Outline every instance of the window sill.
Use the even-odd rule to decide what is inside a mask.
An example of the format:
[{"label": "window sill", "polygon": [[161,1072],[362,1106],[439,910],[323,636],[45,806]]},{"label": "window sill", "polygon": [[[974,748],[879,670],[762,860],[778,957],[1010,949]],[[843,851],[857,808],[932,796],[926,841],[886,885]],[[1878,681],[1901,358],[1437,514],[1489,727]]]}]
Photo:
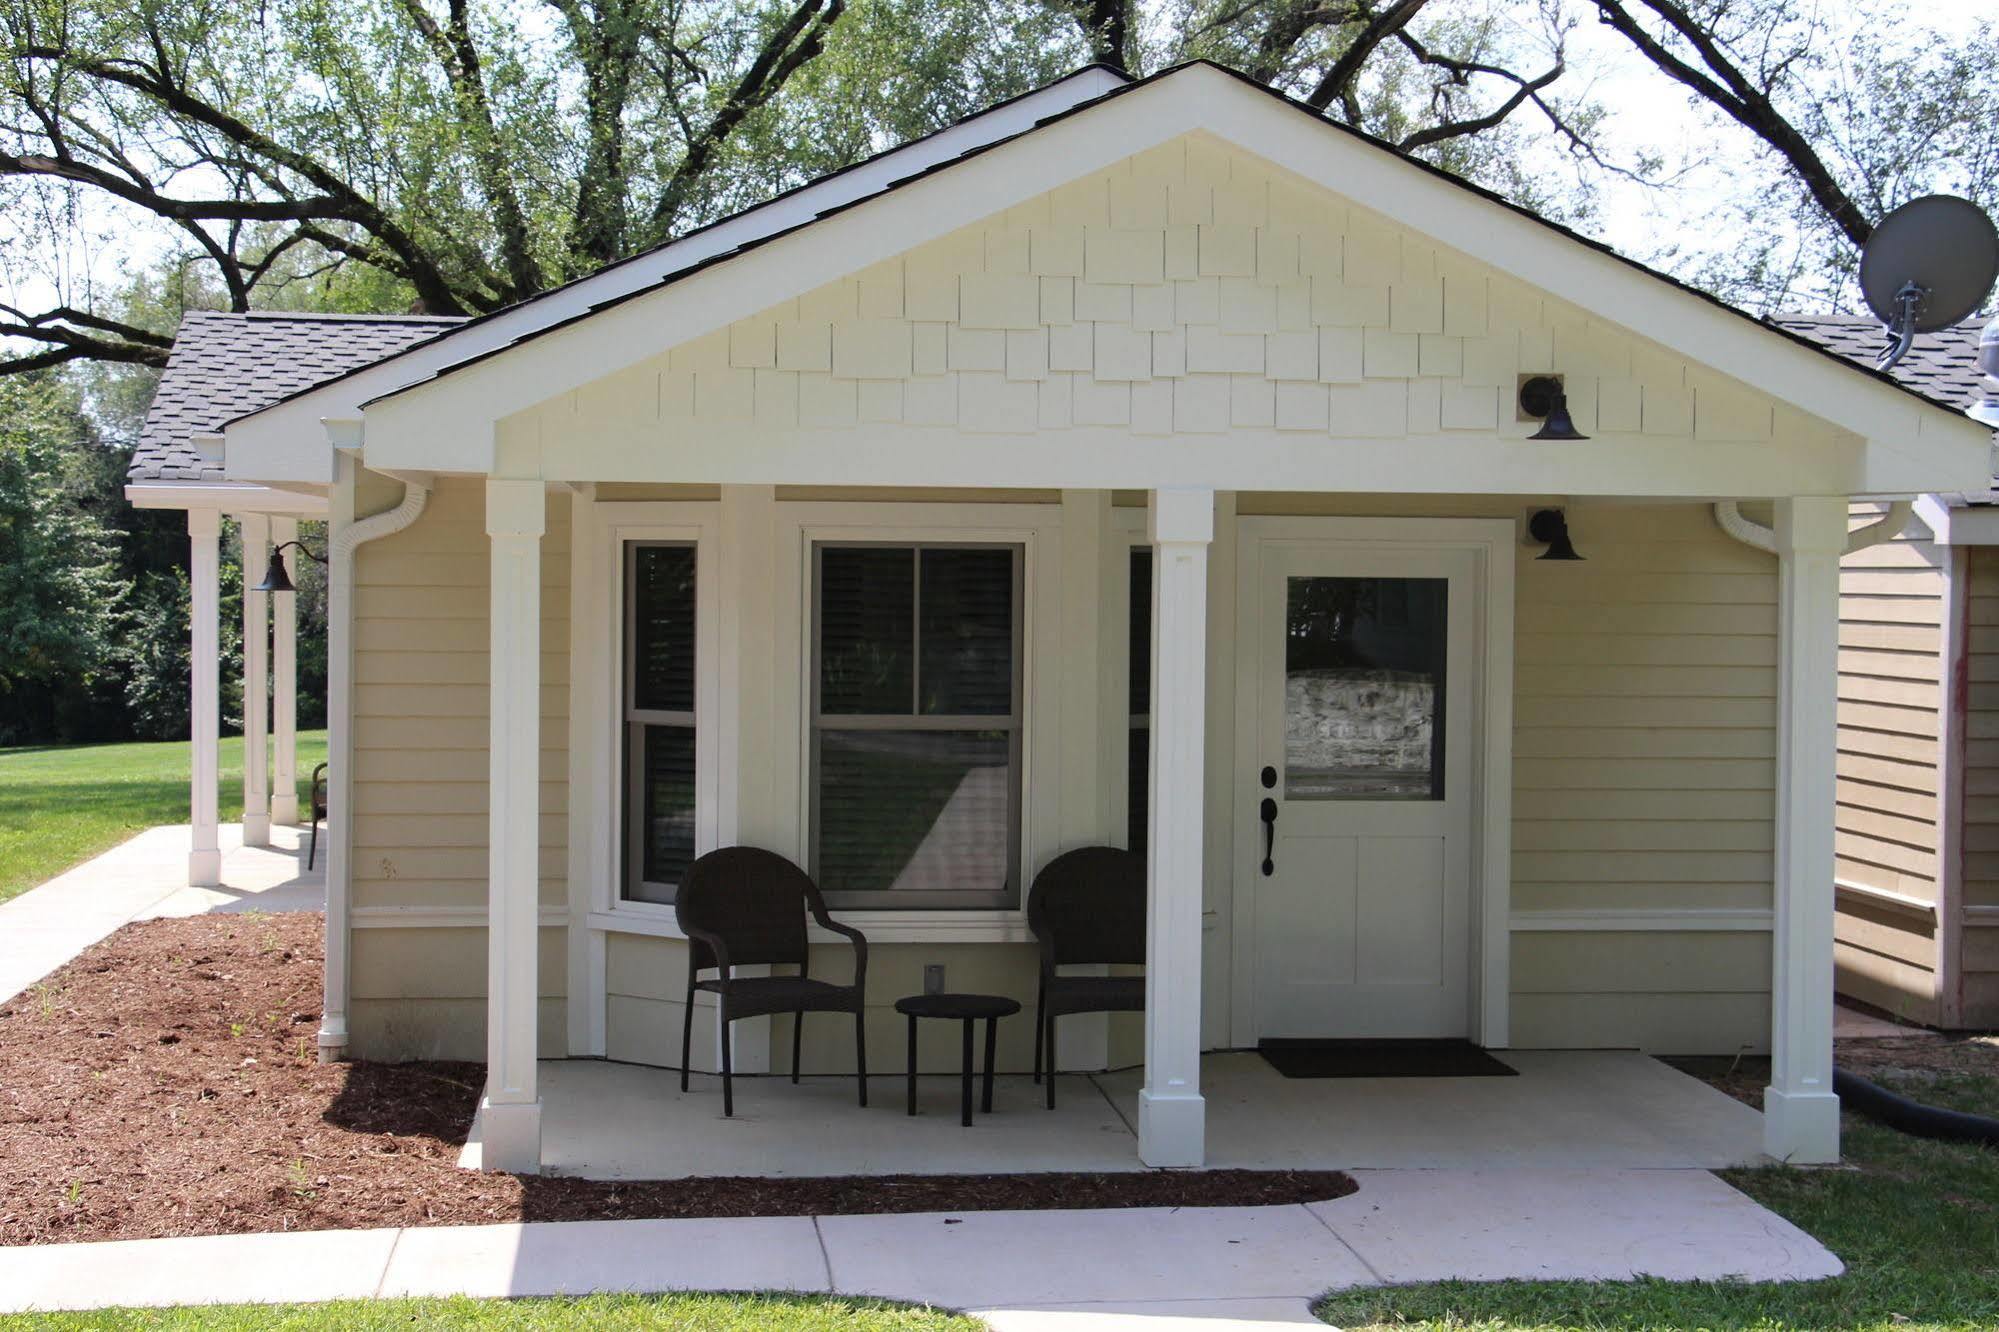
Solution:
[{"label": "window sill", "polygon": [[[1023,912],[1011,910],[963,911],[879,910],[834,913],[834,918],[861,931],[871,944],[922,943],[1021,943],[1034,941]],[[644,911],[591,912],[586,919],[588,929],[674,939],[685,939],[673,916]],[[812,942],[837,944],[845,942],[841,936],[814,927],[808,933]]]}]

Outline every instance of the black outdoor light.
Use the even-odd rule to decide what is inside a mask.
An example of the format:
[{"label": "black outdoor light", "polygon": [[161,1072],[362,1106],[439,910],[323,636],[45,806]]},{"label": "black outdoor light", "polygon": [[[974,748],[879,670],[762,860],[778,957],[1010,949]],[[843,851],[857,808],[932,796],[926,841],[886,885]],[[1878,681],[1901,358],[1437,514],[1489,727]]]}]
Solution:
[{"label": "black outdoor light", "polygon": [[1571,542],[1564,511],[1556,507],[1535,511],[1528,521],[1528,533],[1532,540],[1547,546],[1547,550],[1537,558],[1541,560],[1570,561],[1583,561],[1583,557],[1576,552]]},{"label": "black outdoor light", "polygon": [[1533,376],[1520,385],[1518,396],[1519,407],[1526,416],[1543,420],[1542,429],[1527,438],[1539,441],[1582,441],[1590,438],[1577,430],[1570,414],[1562,382],[1553,376]]},{"label": "black outdoor light", "polygon": [[294,548],[307,557],[323,565],[327,559],[315,554],[301,542],[294,540],[280,543],[271,550],[269,565],[263,581],[252,589],[257,592],[292,593],[297,591],[283,560],[283,551],[288,547]]}]

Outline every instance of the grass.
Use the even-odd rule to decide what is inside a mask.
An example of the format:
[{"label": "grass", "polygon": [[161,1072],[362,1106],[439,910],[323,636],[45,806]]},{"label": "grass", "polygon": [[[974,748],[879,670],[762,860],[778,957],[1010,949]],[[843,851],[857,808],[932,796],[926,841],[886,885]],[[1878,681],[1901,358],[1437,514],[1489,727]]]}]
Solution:
[{"label": "grass", "polygon": [[[1776,1169],[1727,1172],[1728,1181],[1824,1242],[1848,1267],[1843,1277],[1818,1282],[1781,1284],[1632,1282],[1595,1284],[1574,1282],[1445,1283],[1346,1293],[1328,1297],[1316,1309],[1322,1319],[1345,1332],[1428,1329],[1434,1332],[1920,1332],[1969,1332],[1999,1327],[1999,1151],[1915,1140],[1848,1115],[1844,1145],[1848,1168],[1816,1171]],[[1913,1072],[1877,1080],[1934,1105],[1999,1116],[1999,1050],[1966,1042],[1979,1059],[1953,1071]]]},{"label": "grass", "polygon": [[282,1306],[225,1306],[0,1317],[0,1332],[192,1332],[371,1332],[476,1329],[480,1332],[552,1332],[556,1329],[589,1329],[600,1332],[837,1332],[978,1332],[984,1325],[961,1316],[862,1299],[769,1295],[663,1295],[509,1300],[407,1299]]},{"label": "grass", "polygon": [[[186,741],[0,749],[0,902],[10,898],[102,852],[148,827],[189,821],[189,750]],[[220,809],[225,822],[241,815],[242,739],[221,740]],[[311,770],[326,757],[325,732],[315,731],[298,735],[297,764],[301,810],[309,809]]]}]

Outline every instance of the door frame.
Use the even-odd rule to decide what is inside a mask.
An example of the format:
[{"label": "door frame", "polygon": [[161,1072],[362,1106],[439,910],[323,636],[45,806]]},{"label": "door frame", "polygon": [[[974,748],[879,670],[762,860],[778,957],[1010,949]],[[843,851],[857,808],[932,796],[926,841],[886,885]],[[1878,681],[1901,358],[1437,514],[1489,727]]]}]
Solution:
[{"label": "door frame", "polygon": [[1235,636],[1238,656],[1233,742],[1235,772],[1225,819],[1233,833],[1230,1043],[1243,1048],[1256,1044],[1256,881],[1249,853],[1260,847],[1256,803],[1242,794],[1257,789],[1258,670],[1262,562],[1258,554],[1264,545],[1350,546],[1377,553],[1398,548],[1470,552],[1474,563],[1473,654],[1480,676],[1474,699],[1470,931],[1469,1029],[1482,1047],[1506,1048],[1509,1043],[1510,987],[1510,884],[1515,563],[1520,546],[1518,521],[1510,519],[1286,517],[1243,517],[1237,521]]}]

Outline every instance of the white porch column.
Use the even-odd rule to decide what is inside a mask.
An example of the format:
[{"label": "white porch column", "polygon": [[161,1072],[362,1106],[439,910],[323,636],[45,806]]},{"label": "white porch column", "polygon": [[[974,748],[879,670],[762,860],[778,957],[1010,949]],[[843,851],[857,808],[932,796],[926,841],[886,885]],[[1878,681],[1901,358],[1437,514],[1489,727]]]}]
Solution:
[{"label": "white porch column", "polygon": [[1144,1085],[1139,1096],[1139,1153],[1153,1167],[1189,1167],[1203,1164],[1205,1105],[1199,1089],[1202,938],[1207,555],[1214,528],[1214,493],[1208,489],[1157,490],[1151,495],[1150,523],[1154,552],[1151,743]]},{"label": "white porch column", "polygon": [[242,514],[238,520],[241,541],[243,712],[243,839],[245,846],[270,846],[268,734],[269,723],[269,594],[253,590],[265,575],[269,548],[269,517],[263,514]]},{"label": "white porch column", "polygon": [[1839,1150],[1839,1100],[1833,1091],[1834,837],[1837,675],[1838,567],[1848,528],[1845,498],[1801,498],[1777,503],[1774,533],[1779,562],[1780,642],[1775,849],[1772,1080],[1765,1094],[1765,1150],[1770,1156],[1797,1163],[1836,1162]]},{"label": "white porch column", "polygon": [[187,512],[190,537],[190,740],[191,762],[190,815],[193,835],[189,861],[189,884],[196,886],[217,886],[220,881],[220,855],[218,839],[219,723],[219,541],[222,517],[217,510],[192,509]]},{"label": "white porch column", "polygon": [[[292,826],[298,822],[296,755],[296,652],[297,594],[279,594],[272,598],[272,733],[274,757],[269,813],[274,826]],[[270,537],[273,547],[297,539],[297,519],[274,516],[270,520]],[[290,558],[290,568],[302,568],[295,553]]]},{"label": "white porch column", "polygon": [[483,1169],[518,1173],[539,1172],[541,1112],[537,1086],[540,547],[546,516],[544,486],[539,480],[488,480],[486,485],[486,520],[491,562],[490,665],[488,1082],[481,1105]]}]

